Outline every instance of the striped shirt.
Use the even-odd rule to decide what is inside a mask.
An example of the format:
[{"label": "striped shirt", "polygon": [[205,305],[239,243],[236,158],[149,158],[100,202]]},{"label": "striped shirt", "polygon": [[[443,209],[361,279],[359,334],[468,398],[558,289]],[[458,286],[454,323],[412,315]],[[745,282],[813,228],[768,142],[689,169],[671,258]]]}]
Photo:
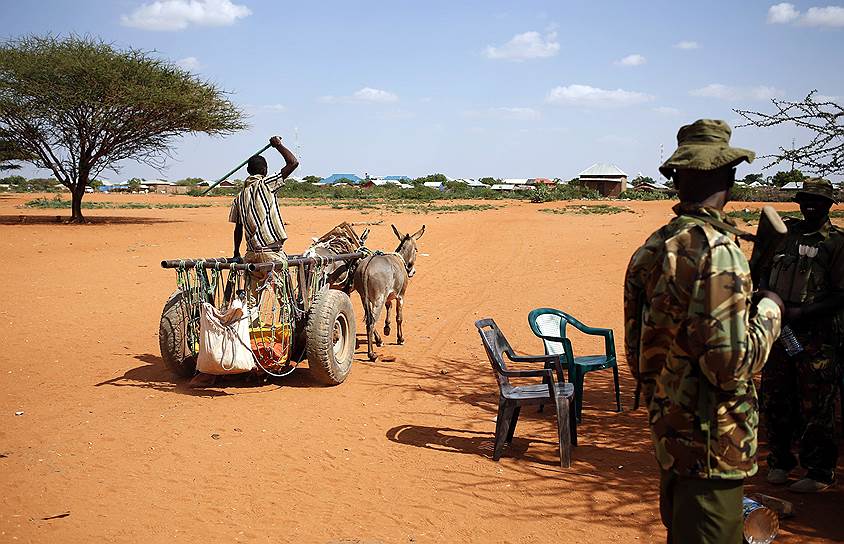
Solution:
[{"label": "striped shirt", "polygon": [[273,176],[264,181],[264,176],[254,175],[246,179],[244,188],[233,201],[230,212],[229,222],[242,224],[248,251],[255,251],[270,247],[277,247],[282,245],[287,236],[275,193],[285,184],[282,178]]}]

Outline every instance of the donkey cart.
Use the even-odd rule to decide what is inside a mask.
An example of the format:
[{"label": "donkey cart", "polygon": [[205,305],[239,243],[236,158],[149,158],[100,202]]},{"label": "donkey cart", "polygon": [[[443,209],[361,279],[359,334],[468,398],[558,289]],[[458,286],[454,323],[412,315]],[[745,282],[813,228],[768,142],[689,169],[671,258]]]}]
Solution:
[{"label": "donkey cart", "polygon": [[164,305],[160,322],[159,339],[162,358],[168,368],[182,377],[191,377],[195,372],[200,343],[200,315],[203,304],[210,304],[223,313],[237,297],[244,301],[249,322],[249,346],[256,366],[271,376],[285,376],[291,373],[302,360],[307,359],[312,377],[325,385],[341,384],[349,374],[355,350],[356,321],[349,296],[344,290],[329,288],[337,285],[337,275],[349,274],[355,262],[366,255],[362,252],[323,255],[309,252],[304,255],[290,256],[286,262],[266,263],[244,263],[234,259],[162,260],[161,267],[176,270],[177,288]]}]

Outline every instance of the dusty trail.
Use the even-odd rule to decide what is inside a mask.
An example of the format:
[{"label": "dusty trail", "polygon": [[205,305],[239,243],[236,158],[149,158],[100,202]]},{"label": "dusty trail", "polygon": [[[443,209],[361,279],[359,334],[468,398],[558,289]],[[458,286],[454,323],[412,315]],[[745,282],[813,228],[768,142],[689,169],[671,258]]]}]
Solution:
[{"label": "dusty trail", "polygon": [[[527,328],[526,315],[535,306],[566,308],[587,323],[613,327],[621,351],[621,281],[631,251],[671,214],[669,203],[629,203],[636,213],[607,216],[549,215],[536,208],[562,206],[510,203],[497,210],[436,215],[386,214],[296,206],[283,207],[292,235],[287,248],[293,253],[340,221],[385,220],[371,232],[370,247],[392,250],[397,244],[388,224],[410,232],[426,224],[415,275],[408,290],[405,317],[406,346],[396,346],[394,333],[380,351],[397,361],[370,364],[361,345],[349,381],[336,388],[315,387],[304,368],[289,378],[265,385],[235,384],[193,393],[161,367],[157,342],[158,315],[175,279],[156,265],[164,257],[227,255],[231,250],[226,208],[91,211],[88,215],[118,217],[120,221],[75,227],[44,224],[0,225],[0,249],[10,263],[0,287],[2,338],[0,367],[0,541],[35,542],[109,541],[114,542],[265,542],[531,542],[549,539],[577,542],[652,542],[662,538],[656,510],[656,474],[643,412],[614,414],[610,372],[589,375],[580,440],[571,471],[558,468],[553,414],[524,414],[512,447],[497,464],[490,459],[497,392],[472,322],[481,317],[494,317],[518,351],[536,353],[543,349]],[[786,524],[786,542],[844,541],[844,532],[835,520],[843,492],[836,490],[821,497],[797,498],[798,516]],[[20,215],[56,216],[55,211],[37,212],[15,208],[25,197],[0,197],[0,214],[5,222]],[[189,198],[132,195],[115,199],[196,202]],[[633,387],[622,362],[623,401],[628,408]],[[574,346],[583,352],[599,348],[598,343],[576,337]],[[361,339],[363,328],[358,296],[353,296]],[[771,492],[756,477],[750,485]]]}]

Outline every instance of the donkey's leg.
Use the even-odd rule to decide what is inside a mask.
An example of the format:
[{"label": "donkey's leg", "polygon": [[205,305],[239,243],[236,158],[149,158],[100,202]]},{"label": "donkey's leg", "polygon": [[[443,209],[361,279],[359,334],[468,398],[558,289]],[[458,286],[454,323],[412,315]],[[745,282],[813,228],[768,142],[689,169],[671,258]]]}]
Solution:
[{"label": "donkey's leg", "polygon": [[403,297],[396,297],[396,313],[397,335],[397,344],[402,345],[404,341],[402,325],[403,321]]},{"label": "donkey's leg", "polygon": [[369,342],[369,353],[368,353],[370,360],[375,361],[377,356],[372,349],[372,344],[373,336],[376,346],[381,347],[383,343],[381,338],[376,328],[377,323],[380,317],[380,314],[384,306],[384,298],[379,298],[375,300],[370,308],[371,323],[367,323]]},{"label": "donkey's leg", "polygon": [[390,315],[392,303],[392,299],[388,298],[385,304],[386,313],[386,317],[383,331],[385,336],[389,336],[391,331],[390,320]]}]

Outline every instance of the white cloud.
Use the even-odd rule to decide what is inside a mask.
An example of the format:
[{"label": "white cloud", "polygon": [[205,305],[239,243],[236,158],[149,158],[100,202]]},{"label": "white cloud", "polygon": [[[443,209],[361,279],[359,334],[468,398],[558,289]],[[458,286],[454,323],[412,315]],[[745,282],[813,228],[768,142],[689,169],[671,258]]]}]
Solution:
[{"label": "white cloud", "polygon": [[250,9],[244,5],[235,4],[230,0],[157,0],[153,2],[143,4],[129,14],[121,16],[121,25],[148,30],[176,31],[184,29],[191,25],[204,26],[227,26],[235,23],[238,19],[248,16],[252,13]]},{"label": "white cloud", "polygon": [[620,89],[609,90],[592,87],[587,85],[574,84],[565,87],[559,86],[551,90],[546,98],[546,102],[560,105],[606,107],[614,107],[635,105],[653,100],[653,96],[648,94]]},{"label": "white cloud", "polygon": [[349,96],[338,96],[328,95],[320,97],[319,101],[325,103],[345,103],[356,102],[379,103],[385,104],[398,102],[399,98],[396,94],[384,90],[367,87],[363,87]]},{"label": "white cloud", "polygon": [[176,61],[176,65],[188,71],[197,71],[200,69],[201,65],[198,59],[193,56],[189,56]]},{"label": "white cloud", "polygon": [[695,41],[681,41],[674,45],[674,48],[685,50],[691,50],[698,49],[701,47],[699,43]]},{"label": "white cloud", "polygon": [[396,94],[383,90],[367,87],[365,87],[353,93],[352,97],[356,100],[366,102],[385,103],[389,103],[398,101],[398,97]]},{"label": "white cloud", "polygon": [[778,4],[773,5],[769,8],[767,20],[769,24],[786,24],[790,23],[797,24],[801,26],[824,27],[839,28],[844,27],[844,7],[839,6],[811,7],[803,14],[790,3],[783,2]]},{"label": "white cloud", "polygon": [[834,6],[829,6],[825,7],[810,7],[799,23],[808,26],[824,26],[837,28],[844,27],[844,7]]},{"label": "white cloud", "polygon": [[800,15],[799,11],[795,9],[794,4],[784,2],[777,4],[771,6],[768,11],[767,22],[771,24],[783,24],[791,22],[797,19]]},{"label": "white cloud", "polygon": [[681,111],[677,108],[664,106],[660,106],[652,109],[657,113],[664,115],[671,116],[676,116],[680,115]]},{"label": "white cloud", "polygon": [[498,107],[482,110],[469,110],[462,113],[465,117],[473,119],[484,118],[502,120],[512,120],[527,121],[538,120],[541,116],[540,112],[534,108],[524,107]]},{"label": "white cloud", "polygon": [[558,34],[554,31],[549,32],[544,36],[535,30],[515,35],[511,40],[500,46],[488,46],[483,52],[488,59],[520,61],[535,58],[545,58],[552,57],[558,54],[561,45],[556,40]]},{"label": "white cloud", "polygon": [[643,55],[639,54],[631,54],[623,58],[616,62],[617,65],[626,66],[639,66],[645,64],[647,61]]},{"label": "white cloud", "polygon": [[264,113],[282,113],[287,111],[287,107],[282,104],[277,103],[275,104],[257,105],[249,104],[245,104],[243,107],[251,113],[255,114]]},{"label": "white cloud", "polygon": [[689,92],[690,95],[700,97],[714,98],[733,101],[740,100],[766,100],[784,96],[784,92],[776,88],[762,85],[751,87],[741,87],[729,86],[715,83]]}]

